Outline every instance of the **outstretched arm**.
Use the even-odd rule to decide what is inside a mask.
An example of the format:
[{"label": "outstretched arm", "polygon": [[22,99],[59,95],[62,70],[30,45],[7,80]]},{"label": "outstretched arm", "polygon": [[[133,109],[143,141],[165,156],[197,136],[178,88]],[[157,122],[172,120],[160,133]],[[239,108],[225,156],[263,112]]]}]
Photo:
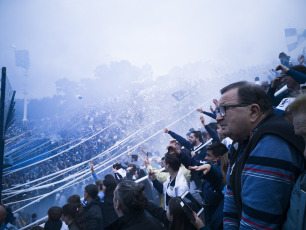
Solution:
[{"label": "outstretched arm", "polygon": [[216,131],[211,128],[205,121],[205,120],[204,116],[200,116],[201,123],[202,123],[205,129],[206,129],[210,136],[213,140],[215,142],[219,142],[220,140],[218,135]]},{"label": "outstretched arm", "polygon": [[90,168],[92,172],[92,174],[94,181],[97,181],[99,179],[95,172],[94,168],[94,164],[92,160],[90,163]]},{"label": "outstretched arm", "polygon": [[192,146],[190,142],[181,136],[171,131],[167,128],[166,129],[165,127],[164,132],[169,134],[169,135],[175,139],[183,146],[189,150],[193,147]]},{"label": "outstretched arm", "polygon": [[212,106],[210,106],[210,111],[211,109],[212,113],[204,111],[204,110],[201,109],[203,108],[198,108],[197,111],[206,115],[214,119],[216,119],[216,113],[215,115],[213,108],[212,110]]}]

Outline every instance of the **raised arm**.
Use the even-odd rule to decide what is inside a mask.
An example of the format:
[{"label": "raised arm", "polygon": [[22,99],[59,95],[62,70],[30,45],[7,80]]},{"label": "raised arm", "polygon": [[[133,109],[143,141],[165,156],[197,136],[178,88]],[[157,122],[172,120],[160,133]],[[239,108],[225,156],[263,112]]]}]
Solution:
[{"label": "raised arm", "polygon": [[216,131],[211,128],[205,121],[205,120],[204,116],[200,116],[201,123],[202,123],[205,129],[206,129],[210,136],[213,140],[213,142],[219,142],[220,140],[218,135]]},{"label": "raised arm", "polygon": [[190,142],[184,138],[177,134],[171,131],[167,128],[166,129],[165,127],[164,132],[169,134],[169,135],[175,139],[183,146],[189,150],[192,149],[192,146]]},{"label": "raised arm", "polygon": [[90,168],[92,172],[92,176],[95,182],[96,181],[99,179],[95,172],[94,168],[94,164],[92,160],[90,163]]}]

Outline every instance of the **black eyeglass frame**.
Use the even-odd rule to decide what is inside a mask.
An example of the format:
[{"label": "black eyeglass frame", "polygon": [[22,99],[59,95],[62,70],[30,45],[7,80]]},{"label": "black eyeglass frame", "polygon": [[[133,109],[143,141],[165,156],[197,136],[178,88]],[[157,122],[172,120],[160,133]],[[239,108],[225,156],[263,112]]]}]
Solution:
[{"label": "black eyeglass frame", "polygon": [[240,104],[224,105],[219,107],[219,108],[216,109],[216,113],[218,114],[219,112],[220,116],[225,117],[226,115],[226,108],[237,107],[245,107],[250,105],[252,104],[242,103]]}]

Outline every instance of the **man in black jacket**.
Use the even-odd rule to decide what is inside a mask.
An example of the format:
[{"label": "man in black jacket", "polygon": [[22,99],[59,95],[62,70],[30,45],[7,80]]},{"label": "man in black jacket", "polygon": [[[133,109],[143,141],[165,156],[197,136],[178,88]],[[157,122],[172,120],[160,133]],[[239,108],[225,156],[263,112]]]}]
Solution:
[{"label": "man in black jacket", "polygon": [[84,207],[86,220],[87,222],[87,229],[90,230],[102,230],[104,229],[103,224],[103,218],[100,204],[98,194],[98,190],[97,186],[93,184],[90,184],[85,187],[84,196],[84,198],[87,202],[87,206]]}]

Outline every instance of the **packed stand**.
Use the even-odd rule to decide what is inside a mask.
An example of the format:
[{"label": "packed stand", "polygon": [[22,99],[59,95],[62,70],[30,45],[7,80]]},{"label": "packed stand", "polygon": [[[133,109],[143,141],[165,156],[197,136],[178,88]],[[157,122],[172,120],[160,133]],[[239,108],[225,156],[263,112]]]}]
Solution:
[{"label": "packed stand", "polygon": [[[305,209],[306,205],[306,185],[305,168],[306,150],[305,146],[306,136],[306,101],[303,86],[306,81],[306,68],[300,55],[298,65],[293,65],[288,55],[282,52],[279,56],[281,63],[274,71],[283,71],[280,75],[275,77],[270,85],[240,81],[229,84],[220,90],[221,96],[219,100],[214,99],[210,113],[198,107],[197,111],[215,120],[208,124],[203,115],[198,118],[203,126],[198,130],[191,128],[184,137],[168,128],[164,128],[164,133],[169,135],[168,144],[164,146],[165,154],[153,155],[140,145],[138,150],[126,154],[113,164],[112,173],[105,175],[102,181],[96,173],[94,161],[89,166],[94,182],[78,189],[84,191],[84,201],[77,195],[72,195],[62,207],[52,207],[48,212],[49,220],[44,224],[46,230],[51,225],[60,230],[64,222],[71,229],[203,229],[238,229],[306,229]],[[285,92],[275,95],[276,90],[283,88],[282,84],[286,85]],[[87,149],[79,150],[88,153]]]}]

